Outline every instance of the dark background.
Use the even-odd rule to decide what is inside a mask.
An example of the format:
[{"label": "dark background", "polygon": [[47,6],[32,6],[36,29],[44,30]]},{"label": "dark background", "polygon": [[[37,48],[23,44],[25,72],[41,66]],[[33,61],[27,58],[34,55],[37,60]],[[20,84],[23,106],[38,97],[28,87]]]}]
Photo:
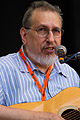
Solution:
[{"label": "dark background", "polygon": [[[33,0],[7,0],[3,0],[0,5],[1,5],[1,15],[0,13],[1,23],[0,27],[1,31],[0,50],[0,56],[3,56],[8,54],[11,53],[17,52],[20,48],[22,44],[20,36],[19,31],[22,25],[21,22],[24,12],[25,14],[26,9]],[[66,0],[64,5],[64,0],[45,0],[48,1],[50,3],[59,5],[62,10],[63,14],[63,18],[64,22],[63,28],[65,31],[65,35],[63,35],[62,39],[62,43],[67,49],[67,55],[72,54],[73,54],[80,51],[80,7],[79,0],[68,0],[70,1]],[[73,61],[71,60],[67,63],[71,66],[77,71],[80,76],[80,60],[77,60]]]}]

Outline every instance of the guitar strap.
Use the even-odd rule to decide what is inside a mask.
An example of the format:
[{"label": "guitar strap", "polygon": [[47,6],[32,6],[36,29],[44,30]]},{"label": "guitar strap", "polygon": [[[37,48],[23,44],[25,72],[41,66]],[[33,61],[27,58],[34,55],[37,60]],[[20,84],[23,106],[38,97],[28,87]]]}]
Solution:
[{"label": "guitar strap", "polygon": [[26,61],[26,59],[21,49],[20,48],[19,54],[24,61],[26,65],[28,71],[35,82],[41,94],[42,101],[46,100],[45,99],[45,94],[47,86],[50,73],[51,72],[52,64],[50,65],[46,73],[46,74],[43,87],[42,87],[37,78],[35,75]]}]

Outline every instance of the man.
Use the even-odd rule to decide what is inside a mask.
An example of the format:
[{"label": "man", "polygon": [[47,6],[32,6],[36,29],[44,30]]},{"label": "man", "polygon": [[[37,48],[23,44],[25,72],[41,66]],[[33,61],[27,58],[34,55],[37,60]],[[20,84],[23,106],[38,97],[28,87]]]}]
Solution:
[{"label": "man", "polygon": [[20,30],[20,34],[22,39],[23,44],[19,52],[14,54],[10,54],[4,57],[0,57],[0,105],[1,103],[0,110],[0,119],[5,120],[34,120],[62,120],[63,118],[53,113],[49,113],[45,112],[45,113],[41,112],[37,112],[25,110],[17,109],[6,107],[4,106],[10,106],[10,105],[22,103],[27,102],[34,102],[47,100],[51,98],[57,94],[62,90],[68,87],[80,87],[80,81],[79,77],[75,71],[71,67],[66,64],[60,64],[55,53],[55,48],[61,44],[62,26],[62,21],[61,12],[59,8],[60,7],[53,6],[48,3],[44,1],[40,1],[32,3],[31,7],[27,10],[23,18],[23,26]]}]

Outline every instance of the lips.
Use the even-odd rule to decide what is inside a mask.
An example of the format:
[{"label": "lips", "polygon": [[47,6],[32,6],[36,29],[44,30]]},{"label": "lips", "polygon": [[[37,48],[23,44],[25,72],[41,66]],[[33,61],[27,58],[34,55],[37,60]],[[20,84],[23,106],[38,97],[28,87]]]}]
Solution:
[{"label": "lips", "polygon": [[54,53],[55,49],[54,47],[46,47],[42,50],[47,54],[51,54]]}]

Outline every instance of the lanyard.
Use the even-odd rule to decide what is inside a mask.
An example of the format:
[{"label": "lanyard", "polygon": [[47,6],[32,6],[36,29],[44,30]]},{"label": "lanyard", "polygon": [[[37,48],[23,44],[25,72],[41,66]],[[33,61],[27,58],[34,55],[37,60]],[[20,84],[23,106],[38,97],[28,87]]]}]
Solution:
[{"label": "lanyard", "polygon": [[24,61],[26,65],[28,71],[35,82],[37,87],[38,87],[39,90],[41,94],[42,101],[46,100],[45,99],[45,94],[47,86],[50,73],[51,72],[52,64],[50,65],[47,71],[46,76],[45,78],[43,87],[42,87],[37,78],[35,75],[26,61],[26,59],[21,49],[20,48],[19,54]]}]

